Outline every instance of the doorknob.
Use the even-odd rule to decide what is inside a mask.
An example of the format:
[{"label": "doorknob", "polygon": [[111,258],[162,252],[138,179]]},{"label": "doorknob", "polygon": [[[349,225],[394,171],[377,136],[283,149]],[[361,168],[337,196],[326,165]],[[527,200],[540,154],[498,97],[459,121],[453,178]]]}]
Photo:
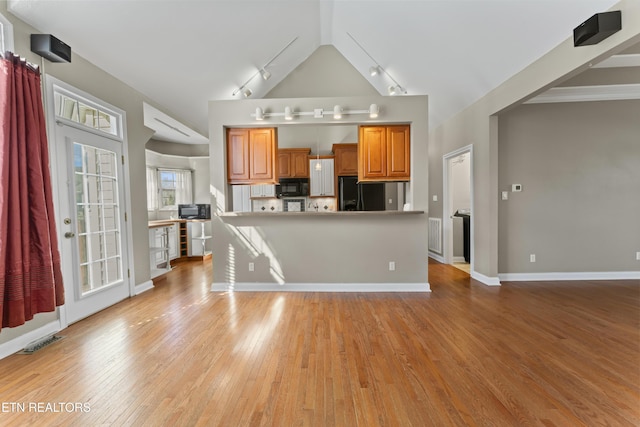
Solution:
[{"label": "doorknob", "polygon": [[75,233],[68,231],[69,232],[65,232],[64,237],[69,239],[70,238],[74,237],[75,235]]}]

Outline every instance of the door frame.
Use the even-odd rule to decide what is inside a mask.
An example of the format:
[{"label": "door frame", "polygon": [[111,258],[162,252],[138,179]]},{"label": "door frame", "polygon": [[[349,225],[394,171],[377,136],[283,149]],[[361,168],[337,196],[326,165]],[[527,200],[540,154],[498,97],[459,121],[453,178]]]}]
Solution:
[{"label": "door frame", "polygon": [[451,174],[451,161],[455,158],[463,154],[469,153],[470,171],[470,188],[471,212],[472,214],[470,224],[470,251],[471,263],[470,261],[471,272],[474,272],[474,264],[475,258],[474,254],[475,240],[474,235],[475,223],[474,208],[475,204],[474,197],[474,166],[473,145],[472,144],[460,148],[444,155],[443,156],[443,210],[442,214],[443,234],[443,259],[446,264],[453,264],[453,237],[452,200],[453,194]]},{"label": "door frame", "polygon": [[[126,112],[90,94],[64,82],[46,73],[44,77],[43,104],[44,104],[47,127],[49,154],[52,183],[57,183],[61,173],[67,175],[67,171],[60,167],[56,162],[57,150],[67,150],[66,143],[59,144],[56,134],[57,130],[60,126],[67,126],[121,142],[122,163],[122,175],[123,207],[124,215],[127,219],[121,227],[126,231],[126,237],[122,242],[122,247],[126,248],[128,271],[123,271],[123,276],[128,282],[128,297],[135,295],[135,267],[133,261],[133,229],[130,215],[132,203],[130,187],[130,175],[127,161],[128,157],[128,146]],[[120,136],[111,135],[101,131],[92,129],[83,125],[56,117],[55,111],[54,92],[58,88],[63,91],[71,93],[79,99],[83,99],[92,104],[100,106],[120,116]],[[61,188],[54,184],[52,190],[54,210],[57,221],[57,230],[59,234],[63,231],[60,225],[62,220],[60,203],[61,191],[68,191],[67,187]],[[66,328],[69,324],[65,305],[58,307],[60,329]],[[62,237],[58,241],[58,249],[62,254]]]}]

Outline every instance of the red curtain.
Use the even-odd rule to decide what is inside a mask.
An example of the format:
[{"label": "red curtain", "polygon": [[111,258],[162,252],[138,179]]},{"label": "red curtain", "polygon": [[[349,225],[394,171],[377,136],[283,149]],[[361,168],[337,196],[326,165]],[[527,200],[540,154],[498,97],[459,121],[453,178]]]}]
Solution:
[{"label": "red curtain", "polygon": [[41,93],[41,78],[38,70],[18,57],[7,52],[4,59],[0,58],[0,298],[1,328],[18,326],[33,318],[36,313],[54,311],[56,306],[64,304],[64,293],[55,223],[49,168],[49,155]]}]

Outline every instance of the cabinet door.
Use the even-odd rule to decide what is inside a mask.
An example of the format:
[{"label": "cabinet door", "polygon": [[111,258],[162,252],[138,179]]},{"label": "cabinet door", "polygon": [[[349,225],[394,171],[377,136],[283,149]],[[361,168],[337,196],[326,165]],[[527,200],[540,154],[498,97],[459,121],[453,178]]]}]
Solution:
[{"label": "cabinet door", "polygon": [[386,138],[387,142],[387,147],[386,151],[387,157],[387,176],[390,178],[410,178],[410,135],[409,126],[388,126]]},{"label": "cabinet door", "polygon": [[316,163],[322,165],[322,160],[313,159],[309,161],[310,180],[309,185],[309,197],[318,197],[322,195],[323,183],[322,170],[316,169]]},{"label": "cabinet door", "polygon": [[245,129],[228,129],[227,134],[227,177],[229,182],[245,182],[250,179],[249,158],[249,131]]},{"label": "cabinet door", "polygon": [[247,185],[232,185],[233,193],[233,212],[251,212],[251,203],[250,199],[251,195],[251,186]]},{"label": "cabinet door", "polygon": [[295,152],[291,153],[291,159],[290,163],[292,170],[292,177],[299,178],[309,178],[309,173],[308,150],[303,152]]},{"label": "cabinet door", "polygon": [[178,233],[177,229],[178,227],[176,222],[170,227],[168,227],[168,237],[169,259],[172,260],[178,258]]},{"label": "cabinet door", "polygon": [[386,127],[382,126],[374,127],[360,127],[360,139],[358,147],[359,155],[359,160],[358,164],[360,180],[369,179],[383,179],[387,177],[386,144]]},{"label": "cabinet door", "polygon": [[334,159],[322,159],[322,171],[321,169],[322,177],[322,196],[334,196],[335,194],[334,164]]},{"label": "cabinet door", "polygon": [[276,178],[274,173],[276,168],[275,163],[276,143],[274,137],[274,130],[270,128],[268,129],[253,129],[249,130],[250,136],[250,141],[249,148],[250,152],[249,179],[257,181],[270,181],[275,182]]},{"label": "cabinet door", "polygon": [[334,146],[336,175],[341,176],[353,176],[358,174],[358,165],[357,144],[345,144],[342,146]]},{"label": "cabinet door", "polygon": [[262,198],[275,197],[275,185],[265,184],[259,184],[255,185],[250,185],[250,197],[255,198]]},{"label": "cabinet door", "polygon": [[279,151],[278,156],[278,176],[281,178],[291,178],[293,175],[293,171],[291,167],[291,153]]},{"label": "cabinet door", "polygon": [[[309,196],[314,197],[335,196],[334,159],[313,159],[309,161],[310,177],[310,185]],[[321,166],[320,170],[315,169],[318,162]]]}]

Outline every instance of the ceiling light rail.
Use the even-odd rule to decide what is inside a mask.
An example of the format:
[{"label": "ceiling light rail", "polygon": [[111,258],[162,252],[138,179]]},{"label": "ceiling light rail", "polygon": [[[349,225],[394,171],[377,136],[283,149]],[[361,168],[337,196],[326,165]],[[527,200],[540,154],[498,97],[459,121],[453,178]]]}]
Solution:
[{"label": "ceiling light rail", "polygon": [[340,105],[336,105],[331,109],[317,108],[312,111],[296,111],[288,106],[285,107],[283,112],[265,112],[262,107],[257,107],[254,113],[249,115],[256,120],[261,121],[269,118],[282,117],[288,121],[292,120],[296,117],[312,117],[318,119],[323,119],[326,115],[330,115],[337,120],[342,118],[346,115],[354,115],[365,114],[369,115],[369,118],[377,118],[380,112],[380,110],[377,104],[371,104],[368,109],[350,110],[344,110]]},{"label": "ceiling light rail", "polygon": [[384,69],[364,48],[349,32],[346,33],[354,42],[370,59],[375,65],[374,65],[369,68],[369,72],[372,77],[385,74],[394,84],[388,87],[388,91],[389,95],[394,95],[407,94],[407,90],[394,79],[387,70]]},{"label": "ceiling light rail", "polygon": [[251,89],[247,87],[252,80],[259,75],[266,81],[271,77],[271,74],[266,68],[297,40],[299,36],[296,36],[285,46],[266,63],[255,73],[242,85],[240,87],[233,91],[232,96],[234,97],[241,92],[245,98],[251,97],[252,93]]}]

